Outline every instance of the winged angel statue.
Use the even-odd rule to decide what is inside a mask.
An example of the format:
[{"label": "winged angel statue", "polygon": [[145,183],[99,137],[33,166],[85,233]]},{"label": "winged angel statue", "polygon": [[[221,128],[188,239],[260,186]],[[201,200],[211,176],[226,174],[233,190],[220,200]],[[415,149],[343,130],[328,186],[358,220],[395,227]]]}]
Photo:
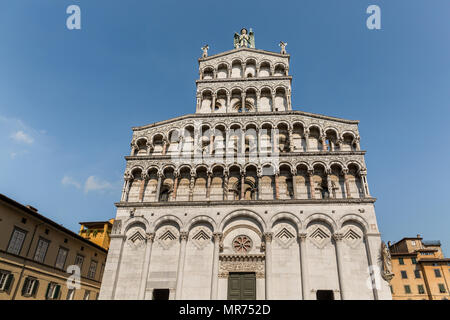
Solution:
[{"label": "winged angel statue", "polygon": [[242,28],[240,32],[240,34],[236,33],[234,35],[234,48],[240,48],[244,47],[255,48],[255,41],[254,34],[251,28],[249,33],[246,28]]}]

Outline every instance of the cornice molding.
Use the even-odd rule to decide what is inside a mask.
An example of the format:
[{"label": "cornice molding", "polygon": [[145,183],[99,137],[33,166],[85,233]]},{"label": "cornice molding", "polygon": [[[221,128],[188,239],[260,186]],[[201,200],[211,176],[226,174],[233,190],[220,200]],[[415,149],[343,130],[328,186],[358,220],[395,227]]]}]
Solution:
[{"label": "cornice molding", "polygon": [[371,204],[375,203],[377,199],[372,197],[367,198],[360,198],[338,199],[290,199],[268,200],[234,200],[212,201],[184,201],[162,202],[119,202],[115,203],[116,208],[141,207],[190,207],[199,207],[225,206],[255,206],[297,204],[318,204],[324,205],[333,204],[337,205],[358,204]]}]

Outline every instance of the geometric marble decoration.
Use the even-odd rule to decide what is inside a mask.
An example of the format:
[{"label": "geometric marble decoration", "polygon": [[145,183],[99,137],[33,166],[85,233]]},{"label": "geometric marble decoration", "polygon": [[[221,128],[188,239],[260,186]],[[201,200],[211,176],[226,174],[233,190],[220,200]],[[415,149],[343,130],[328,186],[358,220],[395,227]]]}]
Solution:
[{"label": "geometric marble decoration", "polygon": [[145,243],[145,237],[138,231],[136,231],[133,235],[128,238],[128,243],[133,246],[135,247],[139,247]]},{"label": "geometric marble decoration", "polygon": [[360,242],[361,236],[353,230],[351,229],[350,229],[344,234],[343,238],[344,242],[351,247],[356,247]]},{"label": "geometric marble decoration", "polygon": [[280,246],[286,249],[287,248],[293,243],[295,239],[295,235],[285,227],[283,227],[279,232],[275,234],[275,239]]},{"label": "geometric marble decoration", "polygon": [[309,237],[309,238],[314,245],[321,249],[322,248],[331,240],[330,236],[323,230],[319,227],[317,227],[314,232],[311,233]]},{"label": "geometric marble decoration", "polygon": [[177,237],[170,231],[172,230],[166,230],[158,239],[157,237],[157,241],[163,248],[164,249],[168,249],[174,244],[175,244]]},{"label": "geometric marble decoration", "polygon": [[192,238],[192,243],[200,250],[202,250],[207,244],[211,242],[211,236],[209,233],[209,232],[202,228],[201,228],[197,231],[196,229],[196,232]]}]

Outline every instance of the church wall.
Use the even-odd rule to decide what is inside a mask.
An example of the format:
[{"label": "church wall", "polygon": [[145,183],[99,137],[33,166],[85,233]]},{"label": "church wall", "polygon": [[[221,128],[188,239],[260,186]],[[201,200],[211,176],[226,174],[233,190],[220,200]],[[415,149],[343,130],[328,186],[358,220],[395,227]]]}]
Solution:
[{"label": "church wall", "polygon": [[206,225],[199,225],[190,230],[186,250],[183,286],[182,291],[182,299],[198,299],[205,300],[210,299],[211,291],[212,270],[213,258],[213,252],[212,231],[210,227]]},{"label": "church wall", "polygon": [[274,225],[273,229],[272,254],[272,289],[272,296],[276,299],[300,299],[302,295],[301,288],[300,256],[299,245],[297,238],[297,231],[295,227],[291,222],[282,220]]}]

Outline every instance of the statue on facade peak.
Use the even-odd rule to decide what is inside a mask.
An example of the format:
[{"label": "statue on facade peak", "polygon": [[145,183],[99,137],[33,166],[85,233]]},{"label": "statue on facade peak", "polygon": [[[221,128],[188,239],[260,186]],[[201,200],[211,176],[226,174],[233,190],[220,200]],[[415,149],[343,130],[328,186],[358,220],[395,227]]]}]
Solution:
[{"label": "statue on facade peak", "polygon": [[206,58],[208,55],[209,45],[208,44],[204,45],[201,49],[203,51],[202,56],[202,58]]},{"label": "statue on facade peak", "polygon": [[390,251],[385,242],[381,242],[381,250],[382,270],[382,276],[385,280],[389,282],[392,278],[394,275],[392,271],[392,264]]},{"label": "statue on facade peak", "polygon": [[285,47],[286,47],[288,43],[286,42],[280,41],[279,47],[280,45],[281,49],[280,53],[283,54],[287,54]]},{"label": "statue on facade peak", "polygon": [[254,34],[251,27],[249,33],[246,28],[242,28],[240,32],[240,34],[236,33],[234,35],[234,48],[242,48],[246,47],[251,48],[255,48],[255,41]]}]

